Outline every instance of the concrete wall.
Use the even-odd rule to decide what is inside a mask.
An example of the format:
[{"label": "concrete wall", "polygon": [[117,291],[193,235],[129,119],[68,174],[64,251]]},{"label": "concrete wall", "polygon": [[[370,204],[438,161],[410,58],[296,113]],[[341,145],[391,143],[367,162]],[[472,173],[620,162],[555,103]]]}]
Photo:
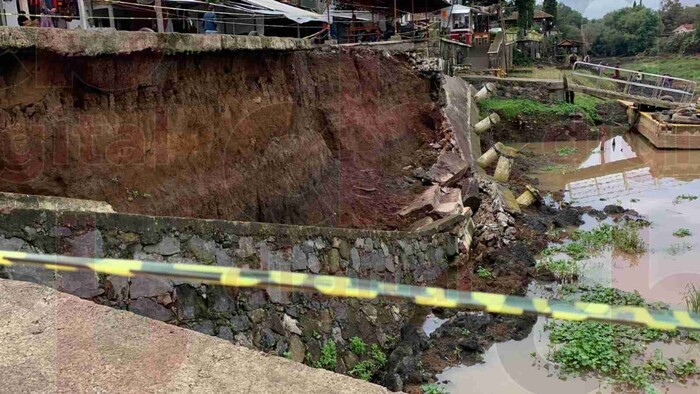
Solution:
[{"label": "concrete wall", "polygon": [[[0,216],[0,249],[81,256],[132,258],[154,261],[191,263],[360,277],[400,283],[430,283],[446,270],[457,251],[457,242],[473,233],[473,224],[469,216],[455,215],[434,223],[430,228],[419,232],[395,232],[295,226],[120,214],[16,209]],[[400,334],[400,328],[411,316],[415,307],[412,303],[383,300],[330,299],[317,294],[283,291],[279,288],[257,289],[237,289],[156,278],[131,278],[99,276],[84,272],[62,273],[17,266],[6,268],[2,275],[10,278],[47,284],[80,297],[220,337],[247,346],[288,356],[298,361],[313,362],[319,358],[322,344],[332,338],[339,348],[338,372],[346,372],[356,360],[345,348],[350,337],[359,336],[369,343],[377,343],[388,349]]]},{"label": "concrete wall", "polygon": [[180,53],[197,53],[221,51],[258,50],[288,51],[310,49],[312,45],[310,40],[276,37],[164,33],[120,31],[92,31],[59,29],[6,27],[0,29],[0,49],[33,49],[49,51],[60,55],[81,56],[119,55],[145,51],[170,55]]}]

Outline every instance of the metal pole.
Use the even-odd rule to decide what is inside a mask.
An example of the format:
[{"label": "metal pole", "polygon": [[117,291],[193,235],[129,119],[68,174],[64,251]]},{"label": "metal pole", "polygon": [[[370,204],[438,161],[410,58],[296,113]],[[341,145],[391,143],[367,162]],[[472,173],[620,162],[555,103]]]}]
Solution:
[{"label": "metal pole", "polygon": [[85,3],[84,0],[77,0],[80,17],[80,25],[82,29],[87,30],[88,28],[88,20]]},{"label": "metal pole", "polygon": [[398,30],[397,9],[397,0],[394,0],[394,18],[395,36],[398,35],[399,31]]},{"label": "metal pole", "polygon": [[116,28],[114,17],[114,13],[113,6],[110,2],[110,4],[108,4],[108,14],[110,26],[112,28]]},{"label": "metal pole", "polygon": [[155,0],[154,5],[156,15],[157,27],[157,31],[160,33],[164,32],[164,27],[162,9],[162,0]]}]

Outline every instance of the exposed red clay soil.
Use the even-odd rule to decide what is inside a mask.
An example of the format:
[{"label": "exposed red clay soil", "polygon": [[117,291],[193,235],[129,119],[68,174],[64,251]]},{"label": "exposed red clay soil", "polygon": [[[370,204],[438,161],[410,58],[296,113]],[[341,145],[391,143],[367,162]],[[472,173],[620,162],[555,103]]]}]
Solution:
[{"label": "exposed red clay soil", "polygon": [[148,53],[105,57],[62,57],[40,52],[1,55],[0,90],[0,191],[107,200],[116,210],[134,213],[273,222],[395,229],[407,225],[394,214],[423,188],[404,180],[407,165],[429,165],[432,151],[429,144],[439,140],[440,117],[437,105],[431,99],[431,81],[418,77],[405,60],[362,49],[336,52],[247,52],[165,57]]}]

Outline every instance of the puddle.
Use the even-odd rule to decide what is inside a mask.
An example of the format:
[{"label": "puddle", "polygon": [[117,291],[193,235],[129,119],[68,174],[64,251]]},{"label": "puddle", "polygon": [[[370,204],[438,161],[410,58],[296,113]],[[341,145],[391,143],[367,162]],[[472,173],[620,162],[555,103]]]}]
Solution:
[{"label": "puddle", "polygon": [[422,329],[425,334],[429,336],[436,330],[445,323],[449,319],[443,319],[439,318],[432,314],[427,314],[422,325]]},{"label": "puddle", "polygon": [[[700,151],[655,150],[644,138],[635,133],[627,133],[607,140],[601,153],[599,141],[588,141],[527,144],[523,149],[537,154],[557,152],[565,148],[566,157],[555,157],[559,165],[532,175],[541,181],[538,186],[542,192],[564,190],[566,199],[574,205],[587,206],[602,210],[606,205],[617,204],[636,211],[652,223],[650,227],[642,229],[640,234],[647,244],[648,251],[636,257],[607,251],[586,261],[581,282],[585,284],[600,284],[628,291],[637,291],[649,302],[660,301],[685,311],[683,293],[688,283],[700,284],[700,199],[677,201],[679,195],[700,196]],[[438,376],[439,381],[449,381],[441,385],[450,393],[595,393],[621,392],[618,387],[611,387],[595,377],[576,377],[560,380],[554,366],[546,361],[548,350],[547,333],[542,331],[547,318],[539,318],[530,335],[524,340],[495,344],[484,353],[484,364],[449,368]],[[681,343],[656,343],[649,346],[649,351],[659,348],[669,357],[694,358],[700,362],[700,346]],[[663,393],[683,393],[700,392],[700,384],[692,381],[686,384],[670,383],[656,388]],[[585,224],[579,228],[588,231],[602,223],[592,216],[584,215]],[[688,229],[693,235],[681,239],[672,234],[680,229]],[[542,296],[540,287],[529,289],[529,294]]]}]

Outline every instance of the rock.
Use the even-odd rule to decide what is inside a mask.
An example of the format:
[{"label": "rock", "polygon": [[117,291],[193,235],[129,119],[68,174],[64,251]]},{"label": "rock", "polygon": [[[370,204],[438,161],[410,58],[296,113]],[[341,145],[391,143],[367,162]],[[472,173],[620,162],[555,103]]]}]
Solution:
[{"label": "rock", "polygon": [[217,336],[218,337],[225,340],[229,341],[233,341],[234,338],[232,330],[228,327],[224,326],[220,326],[222,327],[219,327],[219,332]]},{"label": "rock", "polygon": [[395,267],[394,260],[393,256],[387,256],[384,258],[385,268],[386,270],[392,273],[396,272],[395,271]]},{"label": "rock", "polygon": [[284,327],[287,332],[299,335],[302,335],[301,329],[298,327],[298,323],[297,321],[286,314],[284,314],[283,318],[283,322],[282,322]]},{"label": "rock", "polygon": [[409,230],[414,231],[419,231],[426,226],[431,224],[434,220],[431,217],[427,216],[423,218],[418,220],[409,226]]},{"label": "rock", "polygon": [[232,257],[224,250],[218,248],[214,250],[215,260],[217,266],[221,266],[230,267],[234,266],[234,261]]},{"label": "rock", "polygon": [[367,252],[371,252],[374,250],[374,246],[373,241],[371,238],[366,238],[364,241],[364,250]]},{"label": "rock", "polygon": [[329,274],[333,274],[339,271],[340,269],[340,254],[338,249],[331,249],[329,254],[328,261],[328,272]]},{"label": "rock", "polygon": [[606,214],[610,215],[615,214],[622,214],[626,211],[625,210],[622,206],[618,205],[606,205],[603,210]]},{"label": "rock", "polygon": [[187,245],[188,250],[194,255],[197,260],[201,263],[210,265],[215,263],[216,261],[215,253],[216,245],[213,241],[206,241],[202,240],[199,236],[196,235],[188,240]]},{"label": "rock", "polygon": [[350,249],[348,244],[345,240],[341,240],[339,243],[338,249],[341,259],[348,260],[350,257]]},{"label": "rock", "polygon": [[159,254],[164,256],[168,256],[180,253],[180,241],[173,237],[164,237],[158,244],[154,245],[148,245],[144,247],[144,251],[148,253],[152,253]]},{"label": "rock", "polygon": [[290,359],[300,363],[304,361],[306,350],[304,345],[299,336],[295,335],[291,335],[289,338],[289,345],[288,350]]},{"label": "rock", "polygon": [[207,335],[215,335],[214,325],[213,322],[209,321],[210,320],[206,320],[198,323],[193,327],[193,330]]},{"label": "rock", "polygon": [[243,315],[235,315],[229,319],[231,326],[232,330],[236,333],[247,331],[250,327],[250,323],[247,317]]},{"label": "rock", "polygon": [[57,286],[59,290],[69,293],[81,298],[92,298],[104,293],[104,289],[100,288],[95,273],[90,271],[77,271],[75,272],[63,272],[58,275]]},{"label": "rock", "polygon": [[187,284],[183,284],[176,287],[175,290],[178,308],[178,315],[183,319],[193,319],[204,312],[206,309],[205,301],[197,292],[195,288]]},{"label": "rock", "polygon": [[344,344],[345,342],[344,338],[342,336],[342,329],[339,327],[333,327],[332,330],[332,335],[333,339],[336,343],[337,344]]},{"label": "rock", "polygon": [[[25,281],[45,285],[51,287],[55,287],[56,273],[52,270],[48,270],[41,267],[37,267],[21,265],[5,266],[5,271],[7,274],[9,279],[20,281]],[[2,248],[2,250],[10,250],[6,249]]]},{"label": "rock", "polygon": [[495,198],[505,211],[511,214],[520,214],[521,210],[519,205],[516,200],[516,199],[511,190],[506,187],[494,183],[492,186],[494,189],[494,194]]},{"label": "rock", "polygon": [[121,276],[110,275],[105,279],[111,289],[111,293],[107,295],[112,299],[120,301],[129,298],[129,278]]},{"label": "rock", "polygon": [[98,257],[100,258],[104,256],[103,251],[103,241],[102,236],[99,230],[92,230],[80,235],[67,239],[68,249],[65,254],[78,257]]},{"label": "rock", "polygon": [[245,308],[248,310],[252,310],[256,309],[261,308],[267,305],[267,299],[265,294],[265,290],[254,290],[249,293],[247,297],[246,302]]},{"label": "rock", "polygon": [[308,261],[306,253],[296,244],[292,249],[292,270],[297,271],[306,270],[308,267]]},{"label": "rock", "polygon": [[426,177],[434,182],[444,186],[450,186],[463,177],[469,168],[469,164],[461,158],[459,154],[452,152],[442,152],[439,156],[437,161],[426,174]]},{"label": "rock", "polygon": [[253,323],[258,324],[265,320],[267,316],[267,314],[265,310],[260,308],[261,309],[256,309],[248,313],[250,319]]},{"label": "rock", "polygon": [[277,336],[268,328],[263,328],[257,336],[257,341],[259,345],[262,349],[270,349],[274,347],[277,341]]},{"label": "rock", "polygon": [[343,358],[345,365],[347,369],[352,369],[359,361],[359,359],[354,353],[350,352],[346,352],[346,353]]},{"label": "rock", "polygon": [[247,258],[255,254],[255,250],[254,241],[252,237],[241,237],[238,242],[239,244],[239,248],[237,251],[237,255],[242,258]]},{"label": "rock", "polygon": [[234,341],[237,345],[246,347],[250,349],[255,349],[255,348],[252,342],[249,337],[244,334],[238,334],[234,336]]},{"label": "rock", "polygon": [[564,228],[571,226],[579,226],[585,224],[581,217],[582,213],[576,209],[568,208],[566,209],[562,209],[556,212],[555,216],[553,220],[553,224],[557,227]]},{"label": "rock", "polygon": [[312,253],[312,254],[309,255],[308,262],[308,268],[310,272],[314,274],[318,274],[320,272],[321,266],[320,262],[316,255]]},{"label": "rock", "polygon": [[134,277],[131,279],[130,298],[135,299],[142,297],[156,297],[163,294],[169,293],[174,289],[170,281],[153,277]]},{"label": "rock", "polygon": [[353,270],[354,268],[356,271],[360,271],[361,261],[358,250],[354,247],[350,249],[350,259]]},{"label": "rock", "polygon": [[0,250],[9,251],[20,251],[26,242],[19,238],[13,237],[8,239],[3,236],[0,236]]},{"label": "rock", "polygon": [[431,211],[441,217],[445,217],[449,216],[453,214],[460,214],[463,208],[462,204],[461,191],[459,188],[453,188],[448,190],[448,192],[439,198],[439,204]]},{"label": "rock", "polygon": [[276,287],[270,286],[265,289],[268,295],[270,302],[276,304],[285,305],[290,304],[290,300],[289,291],[284,290],[280,287]]},{"label": "rock", "polygon": [[152,300],[148,298],[139,298],[130,302],[129,306],[129,310],[139,315],[161,321],[169,321],[174,317],[171,311]]},{"label": "rock", "polygon": [[439,185],[433,185],[424,192],[411,203],[407,206],[400,210],[398,213],[401,216],[406,216],[414,212],[425,210],[430,210],[438,205],[438,201],[440,189]]}]

